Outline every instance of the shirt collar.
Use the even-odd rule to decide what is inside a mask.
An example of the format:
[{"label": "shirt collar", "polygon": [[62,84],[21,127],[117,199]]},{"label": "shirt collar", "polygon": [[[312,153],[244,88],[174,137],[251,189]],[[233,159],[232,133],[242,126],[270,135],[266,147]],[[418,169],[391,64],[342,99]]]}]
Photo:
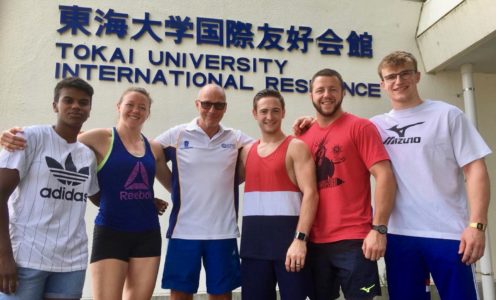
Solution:
[{"label": "shirt collar", "polygon": [[[199,117],[195,117],[191,122],[187,124],[186,129],[186,130],[191,131],[198,131],[204,133],[203,129],[199,127],[198,123]],[[228,128],[225,128],[221,123],[219,124],[220,128],[219,131],[215,135],[223,133],[226,130],[228,130]]]}]

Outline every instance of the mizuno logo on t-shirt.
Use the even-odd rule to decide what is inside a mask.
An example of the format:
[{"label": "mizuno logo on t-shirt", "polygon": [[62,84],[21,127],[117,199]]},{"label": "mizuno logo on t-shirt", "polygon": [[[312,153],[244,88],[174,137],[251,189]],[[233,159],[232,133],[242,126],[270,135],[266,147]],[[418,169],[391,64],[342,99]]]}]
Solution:
[{"label": "mizuno logo on t-shirt", "polygon": [[423,122],[418,122],[416,123],[407,125],[402,127],[398,127],[398,125],[395,125],[387,130],[395,132],[398,136],[399,137],[387,137],[383,144],[387,145],[396,144],[410,144],[419,143],[421,142],[421,138],[420,136],[412,137],[405,137],[406,131],[408,129],[414,126],[419,125],[425,123]]},{"label": "mizuno logo on t-shirt", "polygon": [[398,125],[396,125],[388,129],[389,130],[394,132],[398,134],[399,137],[405,137],[405,133],[408,128],[425,123],[423,122],[420,122],[416,123],[404,126],[405,127],[398,128]]}]

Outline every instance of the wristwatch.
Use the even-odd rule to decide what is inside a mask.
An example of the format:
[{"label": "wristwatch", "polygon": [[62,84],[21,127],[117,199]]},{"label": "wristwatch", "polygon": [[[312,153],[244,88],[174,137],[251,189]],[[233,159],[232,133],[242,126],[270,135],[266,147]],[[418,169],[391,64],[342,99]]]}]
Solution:
[{"label": "wristwatch", "polygon": [[381,234],[387,234],[388,230],[387,226],[385,225],[372,225],[372,229],[377,231]]},{"label": "wristwatch", "polygon": [[471,222],[470,224],[469,222],[469,227],[477,229],[480,231],[484,232],[486,230],[487,224],[479,223],[475,222]]},{"label": "wristwatch", "polygon": [[307,236],[306,234],[302,232],[296,231],[295,236],[294,238],[302,241],[307,241]]}]

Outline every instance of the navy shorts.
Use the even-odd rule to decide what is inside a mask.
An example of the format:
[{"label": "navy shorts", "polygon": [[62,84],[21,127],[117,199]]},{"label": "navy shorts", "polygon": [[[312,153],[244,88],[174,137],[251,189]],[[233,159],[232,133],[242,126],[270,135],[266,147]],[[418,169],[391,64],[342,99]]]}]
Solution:
[{"label": "navy shorts", "polygon": [[431,273],[441,299],[460,300],[478,300],[475,276],[475,265],[468,266],[461,262],[462,255],[458,254],[460,240],[451,240],[405,236],[401,235],[388,234],[387,248],[385,256],[389,296],[391,300],[419,300],[430,299],[429,287]]},{"label": "navy shorts", "polygon": [[300,272],[290,272],[286,271],[284,260],[265,260],[259,259],[243,258],[241,265],[242,293],[242,299],[254,299],[277,300],[276,287],[278,283],[281,299],[286,300],[304,300],[308,297],[312,298],[312,287],[310,270],[307,265]]},{"label": "navy shorts", "polygon": [[233,239],[211,240],[197,240],[169,239],[167,253],[165,261],[162,282],[162,288],[174,290],[190,294],[197,293],[202,260],[205,269],[207,290],[208,294],[217,295],[229,293],[241,285],[239,253],[237,245],[237,241],[234,237]]},{"label": "navy shorts", "polygon": [[129,232],[117,231],[106,227],[95,225],[94,229],[92,250],[90,262],[92,263],[104,259],[118,259],[128,262],[130,258],[156,257],[161,255],[161,236],[160,229],[142,232]]},{"label": "navy shorts", "polygon": [[363,240],[344,240],[336,242],[316,244],[312,243],[308,243],[308,254],[307,256],[312,275],[316,300],[324,300],[335,299],[339,297],[339,289],[341,288],[346,299],[370,299],[381,294],[381,290],[378,272],[377,262],[366,259],[363,254],[362,248]]}]

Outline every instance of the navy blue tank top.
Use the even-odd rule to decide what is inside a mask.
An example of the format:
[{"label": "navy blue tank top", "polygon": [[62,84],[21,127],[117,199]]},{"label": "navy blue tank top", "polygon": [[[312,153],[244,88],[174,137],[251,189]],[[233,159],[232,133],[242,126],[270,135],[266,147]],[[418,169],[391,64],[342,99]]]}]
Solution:
[{"label": "navy blue tank top", "polygon": [[104,161],[100,164],[98,172],[98,178],[100,189],[100,202],[99,211],[95,221],[96,225],[107,227],[115,230],[136,232],[138,231],[155,230],[160,228],[157,211],[154,204],[154,195],[153,188],[155,173],[155,160],[149,143],[144,136],[145,148],[145,154],[141,157],[137,157],[129,153],[122,142],[115,128],[112,131],[113,140],[111,148]]}]

